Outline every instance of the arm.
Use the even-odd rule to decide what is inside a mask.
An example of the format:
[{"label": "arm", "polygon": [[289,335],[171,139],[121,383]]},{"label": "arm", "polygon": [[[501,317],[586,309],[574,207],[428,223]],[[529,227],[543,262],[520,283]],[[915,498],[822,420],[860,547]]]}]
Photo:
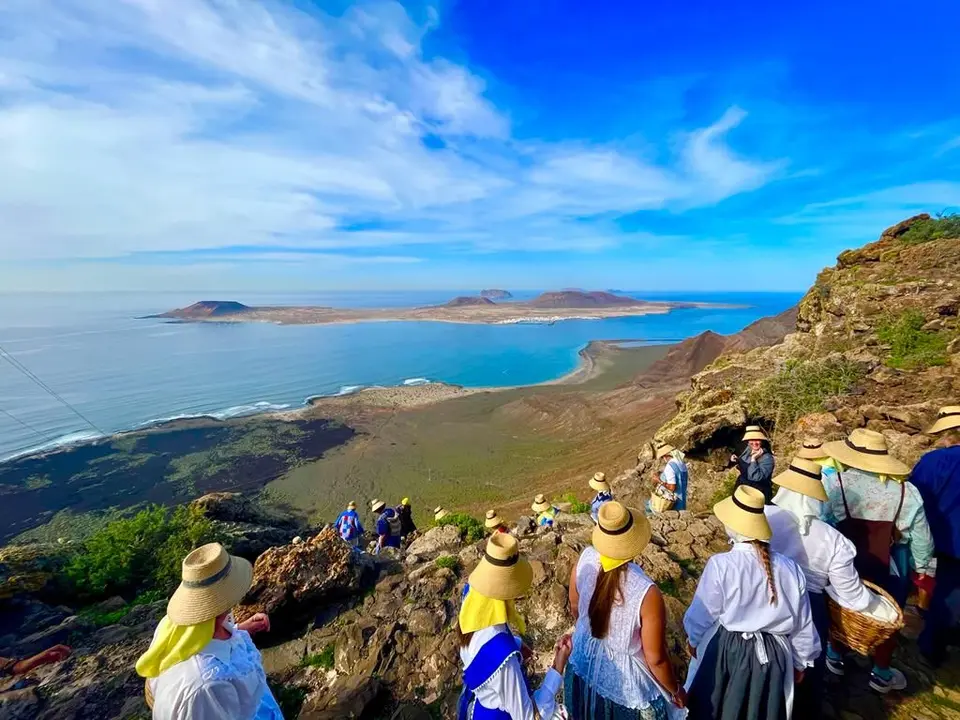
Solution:
[{"label": "arm", "polygon": [[570,606],[570,611],[576,624],[579,618],[579,594],[576,583],[577,579],[577,572],[578,566],[576,565],[572,568],[569,583],[568,597]]},{"label": "arm", "polygon": [[10,668],[10,672],[14,675],[27,673],[39,667],[66,659],[71,654],[71,649],[64,645],[56,645],[29,658],[19,661],[12,661],[8,664]]},{"label": "arm", "polygon": [[918,573],[932,576],[936,573],[933,567],[934,543],[919,492],[912,484],[906,483],[905,492],[916,505],[916,511],[909,523],[905,523],[902,514],[898,524],[903,525],[900,529],[904,537],[908,541],[915,569]]},{"label": "arm", "polygon": [[[531,696],[524,678],[519,657],[513,656],[507,662],[482,688],[478,689],[477,696],[484,706],[493,709],[506,711],[512,720],[533,720],[537,718],[552,718],[556,708],[556,695],[562,685],[562,677],[555,665],[548,670],[541,685]],[[535,714],[534,705],[539,714]]]},{"label": "arm", "polygon": [[789,639],[792,650],[794,669],[802,673],[806,668],[814,666],[815,661],[820,655],[822,650],[819,636],[813,622],[809,599],[806,591],[804,578],[798,566],[796,569],[801,596],[799,615],[795,620],[794,627]]},{"label": "arm", "polygon": [[692,602],[684,617],[683,625],[688,637],[689,645],[696,649],[705,633],[709,630],[721,615],[724,603],[722,580],[719,576],[716,566],[715,558],[711,558],[708,562],[701,577]]},{"label": "arm", "polygon": [[758,460],[749,462],[746,467],[746,475],[748,480],[753,483],[761,484],[769,482],[772,478],[774,467],[774,460],[772,455],[765,450]]},{"label": "arm", "polygon": [[854,544],[837,532],[834,536],[835,550],[828,569],[829,584],[834,588],[840,601],[841,605],[855,611],[863,611],[869,604],[871,600],[871,594],[863,584],[854,566],[854,560],[856,553]]},{"label": "arm", "polygon": [[646,665],[659,683],[670,695],[675,705],[683,707],[685,703],[682,687],[675,678],[666,645],[666,609],[659,589],[655,585],[647,591],[640,608],[642,648]]},{"label": "arm", "polygon": [[677,477],[676,468],[672,462],[668,462],[663,471],[662,476],[662,483],[672,492],[676,490],[677,484]]}]

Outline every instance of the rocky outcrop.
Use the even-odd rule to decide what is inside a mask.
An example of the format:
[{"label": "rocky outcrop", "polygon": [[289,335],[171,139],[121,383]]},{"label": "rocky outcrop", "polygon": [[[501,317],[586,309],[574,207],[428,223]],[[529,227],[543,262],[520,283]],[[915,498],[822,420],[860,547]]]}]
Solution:
[{"label": "rocky outcrop", "polygon": [[147,316],[147,318],[198,319],[205,319],[228,316],[233,316],[249,312],[255,309],[234,301],[199,301],[185,308],[181,308],[155,315]]},{"label": "rocky outcrop", "polygon": [[200,512],[213,522],[218,538],[230,552],[252,561],[269,548],[287,544],[295,537],[307,534],[308,528],[291,516],[237,493],[225,492],[216,492],[205,495],[191,503],[191,507]]},{"label": "rocky outcrop", "polygon": [[648,304],[643,301],[628,297],[607,292],[597,291],[564,290],[562,291],[546,292],[539,295],[528,303],[531,307],[546,308],[587,308],[641,305]]},{"label": "rocky outcrop", "polygon": [[486,297],[478,296],[459,296],[452,299],[446,303],[447,307],[485,306],[490,306],[495,304],[492,300]]}]

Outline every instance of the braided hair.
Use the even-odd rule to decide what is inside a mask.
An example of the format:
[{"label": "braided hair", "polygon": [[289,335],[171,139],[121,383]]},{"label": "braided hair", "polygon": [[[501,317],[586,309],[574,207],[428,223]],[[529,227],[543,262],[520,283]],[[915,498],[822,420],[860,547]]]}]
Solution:
[{"label": "braided hair", "polygon": [[751,542],[755,549],[759,560],[767,577],[768,586],[770,591],[770,604],[774,605],[778,604],[778,595],[773,575],[772,563],[769,544],[757,540]]}]

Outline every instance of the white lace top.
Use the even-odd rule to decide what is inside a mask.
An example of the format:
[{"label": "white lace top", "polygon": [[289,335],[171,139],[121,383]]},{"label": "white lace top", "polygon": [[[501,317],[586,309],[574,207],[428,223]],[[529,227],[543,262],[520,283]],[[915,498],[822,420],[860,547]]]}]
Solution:
[{"label": "white lace top", "polygon": [[640,633],[640,607],[647,592],[653,583],[635,563],[628,563],[621,595],[623,601],[612,606],[607,637],[600,641],[593,637],[590,626],[589,608],[600,568],[599,553],[592,547],[587,547],[579,558],[576,574],[576,583],[579,596],[579,615],[573,638],[573,651],[569,661],[570,667],[599,695],[624,707],[635,709],[646,709],[661,693],[645,664]]}]

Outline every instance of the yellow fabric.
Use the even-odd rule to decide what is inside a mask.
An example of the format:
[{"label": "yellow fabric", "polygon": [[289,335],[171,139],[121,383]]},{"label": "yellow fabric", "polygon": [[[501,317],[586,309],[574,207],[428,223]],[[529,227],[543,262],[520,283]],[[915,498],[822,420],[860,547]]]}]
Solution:
[{"label": "yellow fabric", "polygon": [[609,572],[630,561],[630,558],[624,559],[616,559],[601,555],[600,557],[601,566],[605,572]]},{"label": "yellow fabric", "polygon": [[462,603],[458,619],[461,631],[465,634],[470,633],[499,624],[510,624],[521,634],[526,633],[526,626],[524,618],[517,612],[514,601],[510,600],[499,600],[486,597],[472,588],[467,593]]},{"label": "yellow fabric", "polygon": [[825,457],[814,460],[818,464],[823,468],[829,468],[838,469],[837,464],[835,460],[829,457]]},{"label": "yellow fabric", "polygon": [[405,497],[404,497],[401,502],[402,505],[408,505],[411,503],[410,502],[409,498]]},{"label": "yellow fabric", "polygon": [[555,520],[557,513],[557,507],[552,507],[547,510],[537,515],[537,523],[538,525],[542,524],[542,521],[546,519],[551,521],[551,522]]},{"label": "yellow fabric", "polygon": [[155,678],[171,667],[197,654],[213,639],[216,619],[190,626],[176,626],[168,617],[164,616],[160,622],[154,638],[148,650],[136,661],[136,673],[145,678]]}]

